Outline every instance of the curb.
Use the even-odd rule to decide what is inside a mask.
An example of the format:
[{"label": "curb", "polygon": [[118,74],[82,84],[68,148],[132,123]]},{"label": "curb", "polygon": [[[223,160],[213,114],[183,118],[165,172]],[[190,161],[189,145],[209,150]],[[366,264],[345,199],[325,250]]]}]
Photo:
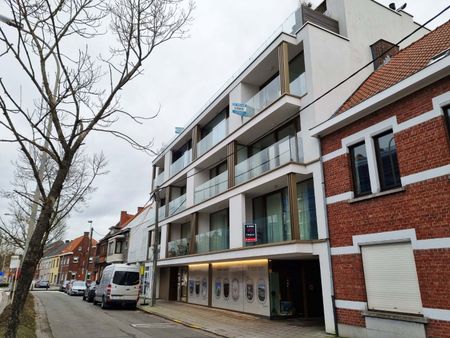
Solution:
[{"label": "curb", "polygon": [[230,336],[226,336],[222,334],[217,333],[206,328],[195,324],[176,319],[172,317],[145,309],[142,307],[138,305],[137,309],[143,312],[148,313],[161,318],[177,323],[190,328],[203,331],[207,333],[213,334],[219,337],[228,338],[233,338]]},{"label": "curb", "polygon": [[36,316],[36,334],[37,338],[54,338],[48,319],[45,308],[43,304],[40,300],[39,298],[34,295],[33,296],[34,301]]}]

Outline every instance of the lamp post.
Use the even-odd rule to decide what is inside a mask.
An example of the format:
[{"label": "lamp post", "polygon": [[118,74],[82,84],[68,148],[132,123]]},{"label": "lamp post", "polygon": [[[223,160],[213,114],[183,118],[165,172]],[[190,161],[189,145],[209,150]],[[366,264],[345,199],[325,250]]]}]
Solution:
[{"label": "lamp post", "polygon": [[90,233],[88,245],[88,252],[87,259],[85,265],[84,281],[86,282],[87,281],[87,277],[89,265],[89,262],[92,244],[93,229],[92,222],[93,224],[92,220],[87,221],[90,225]]},{"label": "lamp post", "polygon": [[155,306],[156,300],[156,274],[157,268],[158,252],[159,226],[158,221],[159,223],[159,208],[160,200],[159,191],[157,188],[153,193],[155,201],[155,221],[154,230],[153,253],[152,267],[151,286],[151,293],[152,291],[151,300],[151,307]]}]

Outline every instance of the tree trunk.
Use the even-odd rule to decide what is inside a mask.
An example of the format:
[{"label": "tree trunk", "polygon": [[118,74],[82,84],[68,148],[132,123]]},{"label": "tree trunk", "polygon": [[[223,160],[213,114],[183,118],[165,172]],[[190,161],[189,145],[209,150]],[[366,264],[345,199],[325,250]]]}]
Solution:
[{"label": "tree trunk", "polygon": [[16,290],[12,304],[11,311],[5,335],[5,338],[16,338],[19,322],[20,314],[22,313],[25,303],[35,272],[38,263],[43,254],[43,250],[45,243],[44,239],[47,233],[50,229],[50,222],[55,202],[61,193],[63,185],[69,171],[71,160],[66,159],[65,163],[60,168],[50,191],[50,192],[45,200],[37,221],[35,228],[29,243],[28,249],[23,259],[20,272],[20,277],[17,282]]}]

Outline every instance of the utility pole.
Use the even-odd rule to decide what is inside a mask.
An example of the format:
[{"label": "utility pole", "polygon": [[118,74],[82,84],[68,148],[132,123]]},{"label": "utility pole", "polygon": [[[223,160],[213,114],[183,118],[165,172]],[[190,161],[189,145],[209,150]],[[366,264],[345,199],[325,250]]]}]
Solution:
[{"label": "utility pole", "polygon": [[153,195],[155,202],[155,220],[154,231],[153,252],[153,256],[152,271],[151,282],[152,292],[151,301],[150,305],[153,307],[156,302],[156,273],[157,269],[158,251],[159,228],[158,222],[159,220],[159,207],[160,201],[159,190],[154,190]]},{"label": "utility pole", "polygon": [[92,220],[87,221],[90,225],[90,235],[88,245],[88,252],[87,259],[85,265],[84,281],[86,282],[87,281],[87,277],[89,264],[90,255],[92,244],[93,231]]}]

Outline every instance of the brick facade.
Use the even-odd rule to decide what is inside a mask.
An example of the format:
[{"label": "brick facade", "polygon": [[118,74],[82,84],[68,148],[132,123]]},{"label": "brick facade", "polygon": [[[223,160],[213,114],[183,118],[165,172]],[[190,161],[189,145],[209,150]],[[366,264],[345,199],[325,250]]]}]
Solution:
[{"label": "brick facade", "polygon": [[[353,236],[408,229],[414,229],[418,240],[450,238],[450,181],[448,174],[402,186],[401,190],[394,193],[353,202],[343,201],[327,205],[327,213],[330,242],[332,248],[353,246]],[[394,133],[401,178],[450,164],[450,144],[448,130],[443,116],[439,116]],[[342,148],[342,139],[395,116],[399,124],[433,110],[432,98],[450,91],[450,77],[447,77],[383,108],[326,136],[321,139],[322,154],[325,155]],[[450,311],[450,247],[426,250],[414,250],[414,254],[422,304],[426,308]],[[332,256],[332,262],[335,296],[337,300],[360,302],[367,302],[362,258],[360,254],[337,254]],[[351,164],[348,152],[323,162],[326,197],[335,196],[353,191]],[[338,323],[365,328],[365,319],[359,310],[337,308]],[[425,326],[427,337],[450,337],[450,321],[444,321],[431,318]]]}]

